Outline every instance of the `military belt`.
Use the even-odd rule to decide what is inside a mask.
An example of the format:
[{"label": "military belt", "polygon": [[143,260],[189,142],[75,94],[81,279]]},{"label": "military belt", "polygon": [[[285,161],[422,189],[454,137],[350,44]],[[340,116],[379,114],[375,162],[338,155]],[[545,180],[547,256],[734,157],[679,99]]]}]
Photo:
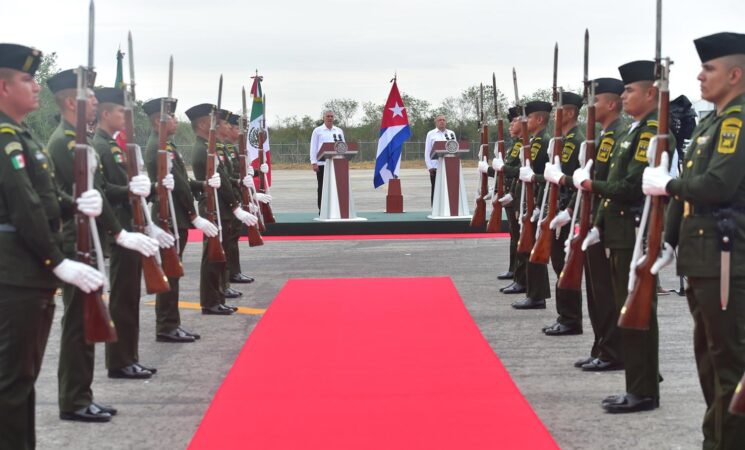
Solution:
[{"label": "military belt", "polygon": [[712,216],[716,214],[720,211],[724,209],[728,209],[735,213],[745,214],[745,205],[721,206],[697,206],[690,203],[686,201],[684,204],[684,216]]}]

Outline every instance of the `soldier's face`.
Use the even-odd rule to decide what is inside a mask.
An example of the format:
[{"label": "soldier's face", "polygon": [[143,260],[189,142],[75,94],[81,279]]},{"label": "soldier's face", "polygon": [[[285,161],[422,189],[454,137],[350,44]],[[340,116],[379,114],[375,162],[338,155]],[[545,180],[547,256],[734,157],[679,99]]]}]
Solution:
[{"label": "soldier's face", "polygon": [[527,116],[527,120],[528,130],[531,134],[535,132],[540,129],[542,122],[538,113],[532,113]]},{"label": "soldier's face", "polygon": [[520,117],[517,117],[510,122],[509,127],[509,133],[511,137],[518,137],[520,133],[520,127],[521,129],[520,122]]},{"label": "soldier's face", "polygon": [[37,109],[39,105],[39,93],[41,89],[32,76],[25,72],[8,69],[13,71],[9,79],[0,79],[0,97],[10,105],[12,106],[15,111],[24,115],[29,113]]},{"label": "soldier's face", "polygon": [[628,84],[624,87],[624,91],[621,96],[622,103],[624,112],[638,119],[640,115],[644,114],[649,108],[654,106],[655,102],[654,89],[651,83],[642,81]]},{"label": "soldier's face", "polygon": [[[732,66],[727,63],[726,57],[713,59],[702,64],[702,68],[697,78],[700,83],[701,97],[706,100],[715,103],[727,96],[733,85],[732,80],[738,76]],[[741,69],[739,77],[742,77]]]},{"label": "soldier's face", "polygon": [[123,130],[125,127],[125,120],[124,107],[120,105],[115,105],[103,113],[101,118],[103,123],[104,121],[110,129],[117,130]]}]

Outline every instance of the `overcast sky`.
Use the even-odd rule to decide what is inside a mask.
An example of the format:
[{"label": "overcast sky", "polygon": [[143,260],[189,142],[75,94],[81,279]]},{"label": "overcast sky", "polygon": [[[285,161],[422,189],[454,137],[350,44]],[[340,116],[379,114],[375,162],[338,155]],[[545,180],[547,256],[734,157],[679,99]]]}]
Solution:
[{"label": "overcast sky", "polygon": [[[179,98],[179,113],[200,102],[216,102],[218,75],[225,77],[223,102],[227,109],[239,110],[241,85],[248,89],[255,68],[265,77],[263,85],[268,101],[269,125],[280,117],[311,115],[320,118],[322,104],[333,97],[383,103],[388,95],[390,78],[396,70],[401,91],[438,105],[445,97],[456,96],[467,87],[481,82],[490,83],[492,71],[496,73],[498,87],[512,99],[511,67],[517,68],[521,95],[550,86],[553,45],[559,42],[559,85],[579,87],[582,77],[583,34],[586,27],[590,32],[590,77],[618,76],[617,65],[636,59],[653,59],[655,0],[612,0],[516,1],[328,0],[321,2],[293,0],[254,1],[200,0],[97,0],[95,62],[99,83],[113,85],[115,74],[115,52],[120,45],[125,52],[127,31],[133,32],[137,91],[140,100],[167,95],[167,60],[172,53],[175,60],[174,96]],[[745,32],[745,0],[666,0],[663,5],[663,53],[675,60],[671,72],[671,97],[686,93],[693,102],[701,97],[696,79],[700,64],[692,39],[720,31]],[[86,60],[88,0],[33,0],[21,8],[4,8],[0,40],[34,46],[46,53],[56,52],[61,70],[79,65]]]}]

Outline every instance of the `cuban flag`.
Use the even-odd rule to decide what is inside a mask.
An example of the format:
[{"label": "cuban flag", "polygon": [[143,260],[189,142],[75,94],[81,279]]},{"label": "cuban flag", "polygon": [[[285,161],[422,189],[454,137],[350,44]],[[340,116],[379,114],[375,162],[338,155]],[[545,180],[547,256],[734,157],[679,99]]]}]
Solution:
[{"label": "cuban flag", "polygon": [[383,111],[381,127],[377,150],[374,177],[374,187],[376,188],[386,183],[390,179],[398,176],[402,149],[404,143],[411,135],[411,131],[406,110],[400,95],[395,78]]}]

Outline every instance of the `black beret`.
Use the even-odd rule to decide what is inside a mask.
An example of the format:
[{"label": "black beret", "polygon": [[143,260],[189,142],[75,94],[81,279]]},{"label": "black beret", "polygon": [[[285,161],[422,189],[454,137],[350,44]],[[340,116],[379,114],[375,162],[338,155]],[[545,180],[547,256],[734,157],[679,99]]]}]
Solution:
[{"label": "black beret", "polygon": [[583,104],[583,97],[573,92],[566,91],[562,93],[561,98],[562,105],[573,105],[577,107],[577,108],[581,108]]},{"label": "black beret", "polygon": [[[164,98],[158,98],[147,101],[143,105],[143,109],[146,115],[150,115],[161,112],[161,103]],[[170,112],[173,113],[175,112],[177,105],[177,99],[172,99],[166,102],[170,104]]]},{"label": "black beret", "polygon": [[209,116],[213,109],[215,109],[215,105],[207,103],[203,103],[194,106],[186,110],[185,113],[191,122],[206,116]]},{"label": "black beret", "polygon": [[12,69],[27,73],[33,76],[35,73],[41,61],[42,54],[39,50],[32,48],[16,44],[4,43],[0,43],[0,68],[5,68]]},{"label": "black beret", "polygon": [[111,103],[123,106],[125,105],[124,90],[120,88],[106,87],[95,89],[95,95],[99,103]]},{"label": "black beret", "polygon": [[624,84],[625,85],[640,81],[655,81],[655,64],[653,61],[643,60],[637,60],[618,67],[619,71]]},{"label": "black beret", "polygon": [[77,74],[75,69],[69,69],[60,72],[52,76],[47,80],[47,84],[50,89],[53,93],[57,93],[59,91],[67,89],[73,89],[77,88]]},{"label": "black beret", "polygon": [[729,32],[722,32],[706,36],[693,40],[702,63],[721,57],[737,54],[745,54],[745,34],[741,34]]},{"label": "black beret", "polygon": [[227,120],[229,124],[238,126],[238,121],[240,116],[236,114],[232,113],[230,113],[230,115]]},{"label": "black beret", "polygon": [[552,104],[548,102],[542,101],[531,101],[526,104],[525,109],[526,116],[534,112],[551,112],[552,108]]},{"label": "black beret", "polygon": [[223,120],[227,121],[231,113],[228,111],[224,109],[218,109],[217,112],[217,117],[219,120]]},{"label": "black beret", "polygon": [[593,80],[595,88],[595,94],[611,93],[612,94],[621,95],[624,90],[624,84],[621,80],[614,78],[598,78]]},{"label": "black beret", "polygon": [[508,108],[508,120],[511,121],[520,116],[521,114],[521,108],[517,106],[512,107]]}]

